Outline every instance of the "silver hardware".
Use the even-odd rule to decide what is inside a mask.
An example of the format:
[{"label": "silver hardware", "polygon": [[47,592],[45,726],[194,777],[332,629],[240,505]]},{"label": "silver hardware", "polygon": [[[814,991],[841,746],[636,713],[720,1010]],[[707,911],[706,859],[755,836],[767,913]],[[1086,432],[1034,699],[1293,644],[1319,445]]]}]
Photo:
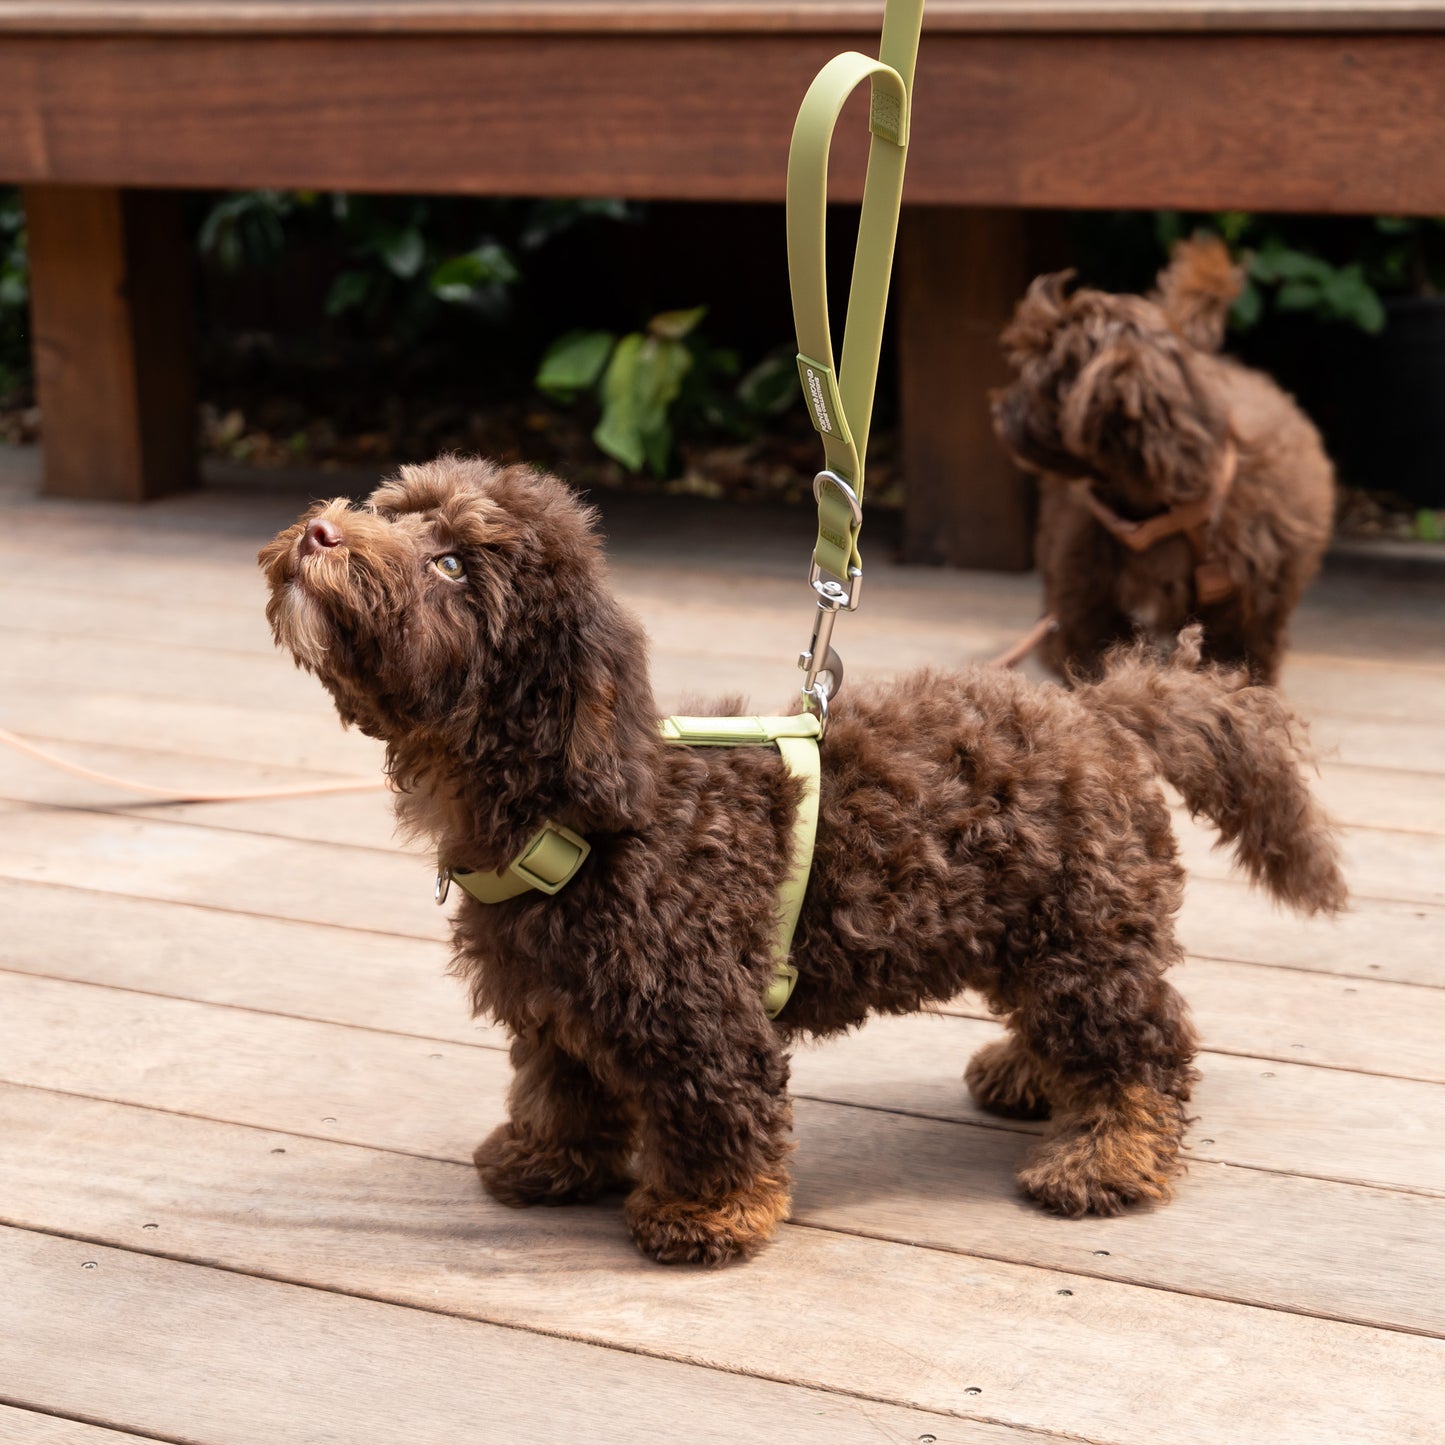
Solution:
[{"label": "silver hardware", "polygon": [[817,682],[803,690],[803,695],[806,701],[819,718],[819,741],[826,735],[829,716],[829,701],[830,691]]},{"label": "silver hardware", "polygon": [[[857,609],[861,595],[862,574],[860,568],[849,566],[847,587],[831,576],[825,576],[815,560],[810,568],[808,581],[818,595],[820,607],[827,605],[835,610],[840,607],[850,611]],[[821,503],[824,487],[831,487],[841,495],[848,505],[852,524],[855,528],[861,525],[862,517],[861,505],[853,488],[834,472],[825,469],[815,476],[813,487],[815,499]]]},{"label": "silver hardware", "polygon": [[831,469],[824,469],[815,475],[813,486],[815,501],[822,503],[822,489],[826,486],[832,486],[840,493],[848,504],[852,515],[852,525],[861,526],[862,518],[861,504],[852,486]]},{"label": "silver hardware", "polygon": [[451,875],[450,870],[444,867],[440,867],[437,872],[434,893],[434,901],[437,906],[444,905],[448,897],[451,884]]}]

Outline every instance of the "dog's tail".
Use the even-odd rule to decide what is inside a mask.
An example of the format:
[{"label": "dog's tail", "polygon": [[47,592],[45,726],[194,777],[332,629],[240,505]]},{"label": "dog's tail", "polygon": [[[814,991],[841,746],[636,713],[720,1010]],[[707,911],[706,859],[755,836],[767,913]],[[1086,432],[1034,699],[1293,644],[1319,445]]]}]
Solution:
[{"label": "dog's tail", "polygon": [[1229,309],[1244,288],[1244,270],[1234,263],[1224,242],[1216,236],[1205,234],[1175,243],[1169,264],[1158,274],[1153,300],[1163,309],[1173,330],[1200,350],[1217,351],[1223,344]]},{"label": "dog's tail", "polygon": [[1332,822],[1314,798],[1301,770],[1307,756],[1299,739],[1301,726],[1273,689],[1249,684],[1246,672],[1200,665],[1201,628],[1186,628],[1171,659],[1162,664],[1139,645],[1114,651],[1101,681],[1077,685],[1079,698],[1140,739],[1158,760],[1160,772],[1180,792],[1192,815],[1208,817],[1250,877],[1280,900],[1305,913],[1338,912],[1348,901]]}]

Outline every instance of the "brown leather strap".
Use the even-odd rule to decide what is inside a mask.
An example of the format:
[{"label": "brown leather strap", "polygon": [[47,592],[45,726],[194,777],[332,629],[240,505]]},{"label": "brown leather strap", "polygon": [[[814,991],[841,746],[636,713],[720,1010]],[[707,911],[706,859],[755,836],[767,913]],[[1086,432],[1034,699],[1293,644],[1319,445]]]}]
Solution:
[{"label": "brown leather strap", "polygon": [[1031,629],[1007,649],[989,662],[990,667],[1012,668],[1018,665],[1036,649],[1049,634],[1057,628],[1058,622],[1053,613],[1047,613]]},{"label": "brown leather strap", "polygon": [[1203,606],[1223,600],[1234,589],[1224,565],[1212,556],[1212,530],[1222,511],[1238,471],[1239,456],[1233,439],[1226,441],[1220,465],[1207,495],[1142,521],[1126,520],[1095,495],[1091,478],[1082,478],[1072,484],[1073,494],[1101,526],[1123,545],[1135,552],[1147,551],[1168,537],[1184,533],[1195,558],[1196,601]]}]

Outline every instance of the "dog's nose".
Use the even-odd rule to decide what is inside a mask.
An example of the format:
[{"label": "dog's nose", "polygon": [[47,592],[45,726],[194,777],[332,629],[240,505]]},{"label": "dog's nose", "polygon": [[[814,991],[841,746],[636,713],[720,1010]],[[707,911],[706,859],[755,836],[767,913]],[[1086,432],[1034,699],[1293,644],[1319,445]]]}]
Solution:
[{"label": "dog's nose", "polygon": [[343,540],[342,533],[336,524],[324,518],[318,517],[309,522],[300,541],[299,548],[300,555],[304,557],[340,545]]}]

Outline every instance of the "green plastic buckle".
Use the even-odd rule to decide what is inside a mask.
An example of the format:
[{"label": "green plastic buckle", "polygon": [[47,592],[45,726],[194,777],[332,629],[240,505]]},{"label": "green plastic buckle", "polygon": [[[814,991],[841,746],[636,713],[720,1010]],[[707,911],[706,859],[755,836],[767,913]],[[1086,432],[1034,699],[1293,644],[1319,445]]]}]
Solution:
[{"label": "green plastic buckle", "polygon": [[554,895],[573,878],[591,851],[589,842],[570,829],[550,823],[543,826],[521,855],[511,863],[510,870],[534,889],[548,895]]}]

